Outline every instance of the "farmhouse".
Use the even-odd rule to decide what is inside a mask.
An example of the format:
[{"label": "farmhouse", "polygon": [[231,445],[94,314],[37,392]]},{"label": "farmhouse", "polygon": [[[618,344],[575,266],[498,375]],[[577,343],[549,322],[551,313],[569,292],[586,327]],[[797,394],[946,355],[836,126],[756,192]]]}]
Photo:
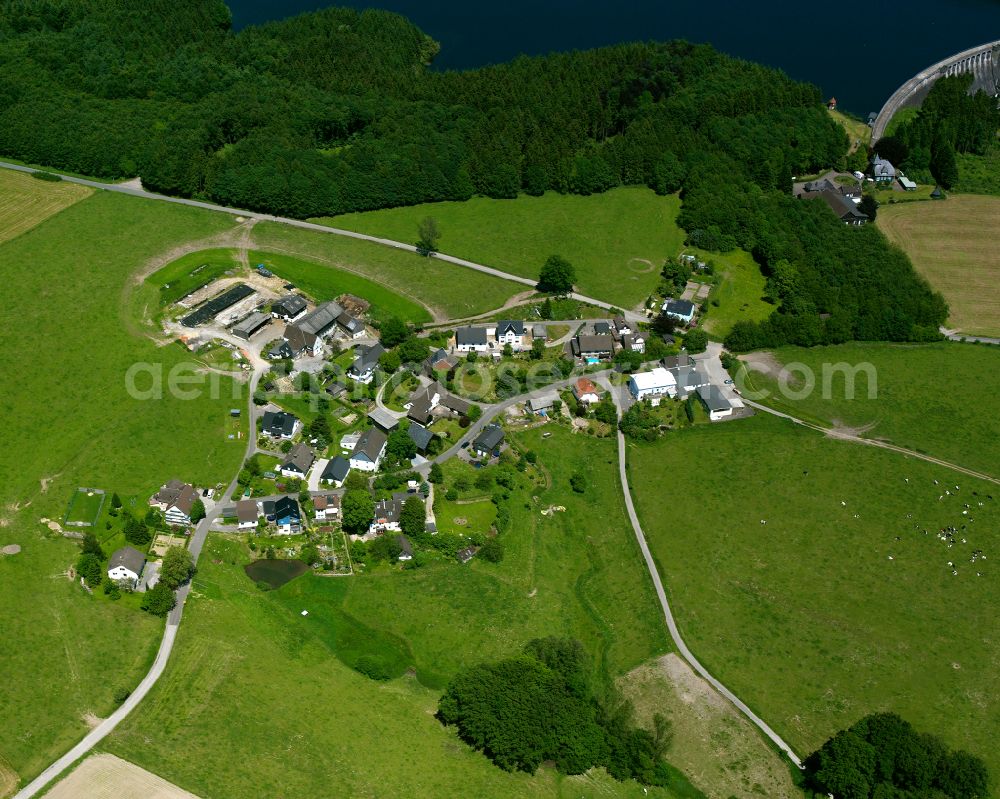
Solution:
[{"label": "farmhouse", "polygon": [[291,478],[301,478],[305,477],[312,465],[315,459],[314,453],[305,443],[298,443],[290,450],[280,468],[280,475]]},{"label": "farmhouse", "polygon": [[650,371],[635,373],[629,378],[629,391],[636,400],[649,399],[655,407],[664,396],[672,398],[676,396],[677,392],[676,380],[674,374],[660,366]]},{"label": "farmhouse", "polygon": [[357,382],[368,384],[372,381],[375,369],[378,365],[380,356],[386,352],[385,348],[379,343],[375,343],[368,347],[358,347],[356,351],[358,354],[348,371],[350,377]]},{"label": "farmhouse", "polygon": [[288,535],[301,531],[301,511],[295,498],[288,496],[284,496],[275,501],[265,500],[263,506],[265,518],[276,525],[278,534]]},{"label": "farmhouse", "polygon": [[368,419],[377,427],[389,433],[399,425],[399,419],[386,409],[379,407],[375,407],[368,415]]},{"label": "farmhouse", "polygon": [[525,327],[523,321],[511,320],[505,320],[497,323],[495,334],[497,345],[501,347],[510,345],[514,351],[518,351],[524,348]]},{"label": "farmhouse", "polygon": [[489,349],[487,328],[483,327],[463,327],[456,330],[456,341],[455,350],[461,352],[484,352]]},{"label": "farmhouse", "polygon": [[713,385],[707,385],[697,389],[698,396],[702,401],[708,411],[711,420],[716,421],[732,415],[734,407],[730,401],[723,394],[717,386]]},{"label": "farmhouse", "polygon": [[258,505],[254,500],[244,499],[236,502],[236,513],[239,530],[257,528],[259,512]]},{"label": "farmhouse", "polygon": [[306,301],[303,297],[293,294],[289,294],[271,303],[271,314],[273,318],[281,319],[287,322],[291,322],[303,314],[307,307]]},{"label": "farmhouse", "polygon": [[293,438],[300,426],[299,420],[293,415],[284,411],[266,411],[261,418],[261,432],[271,438],[287,440]]},{"label": "farmhouse", "polygon": [[197,494],[193,486],[174,479],[165,484],[159,491],[150,498],[149,505],[162,511],[168,524],[175,526],[185,526],[191,524],[190,514]]},{"label": "farmhouse", "polygon": [[689,300],[669,299],[662,304],[662,312],[669,316],[679,320],[685,324],[689,325],[693,319],[695,312],[695,305]]},{"label": "farmhouse", "polygon": [[853,201],[837,191],[827,191],[815,193],[806,193],[802,195],[803,199],[822,199],[843,223],[853,226],[861,226],[867,223],[869,217],[860,211]]},{"label": "farmhouse", "polygon": [[111,581],[127,587],[135,590],[143,570],[146,561],[145,554],[130,546],[126,546],[117,550],[111,555],[108,566],[107,576]]},{"label": "farmhouse", "polygon": [[502,428],[496,424],[490,424],[483,429],[473,442],[472,447],[475,452],[481,456],[486,457],[499,454],[499,449],[503,442],[504,438],[504,434]]},{"label": "farmhouse", "polygon": [[254,312],[232,328],[232,332],[235,337],[247,340],[271,321],[271,317],[261,312]]},{"label": "farmhouse", "polygon": [[620,336],[631,334],[634,332],[629,324],[623,316],[617,316],[613,318],[612,322],[616,334]]},{"label": "farmhouse", "polygon": [[323,355],[323,344],[321,338],[314,333],[304,330],[294,323],[286,326],[283,336],[285,345],[293,358],[305,355],[316,357]]},{"label": "farmhouse", "polygon": [[315,512],[315,518],[320,521],[335,518],[339,513],[341,500],[340,495],[319,495],[313,497],[313,504]]},{"label": "farmhouse", "polygon": [[572,339],[571,348],[574,356],[592,362],[596,362],[603,359],[609,359],[614,356],[615,348],[613,337],[609,334],[597,334],[595,335],[579,335]]},{"label": "farmhouse", "polygon": [[586,377],[579,377],[572,387],[572,392],[577,401],[587,404],[599,402],[599,390],[595,383]]},{"label": "farmhouse", "polygon": [[320,337],[328,337],[333,331],[338,319],[345,310],[337,302],[329,301],[322,304],[298,321],[293,325],[302,331]]},{"label": "farmhouse", "polygon": [[342,486],[351,468],[349,460],[340,455],[338,455],[329,460],[320,477],[321,482],[333,485],[338,488]]},{"label": "farmhouse", "polygon": [[677,355],[664,357],[661,361],[661,364],[665,369],[672,370],[682,366],[689,366],[691,363],[691,357],[685,352]]},{"label": "farmhouse", "polygon": [[385,450],[388,438],[384,432],[376,428],[370,428],[363,433],[358,441],[350,458],[350,467],[362,471],[372,472],[377,471]]},{"label": "farmhouse", "polygon": [[439,405],[458,415],[467,415],[471,406],[470,402],[449,393],[442,393]]},{"label": "farmhouse", "polygon": [[410,438],[416,446],[419,453],[426,453],[427,449],[434,437],[433,433],[421,424],[416,422],[412,422],[407,431]]},{"label": "farmhouse", "polygon": [[267,357],[273,360],[290,359],[294,357],[294,354],[289,344],[286,340],[283,339],[275,344],[267,353]]}]

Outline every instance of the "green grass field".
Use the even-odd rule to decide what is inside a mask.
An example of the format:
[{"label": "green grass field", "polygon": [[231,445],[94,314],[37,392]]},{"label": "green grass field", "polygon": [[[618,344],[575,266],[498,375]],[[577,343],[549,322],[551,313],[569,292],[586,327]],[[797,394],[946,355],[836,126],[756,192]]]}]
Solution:
[{"label": "green grass field", "polygon": [[146,282],[156,286],[159,290],[159,304],[164,307],[179,300],[229,272],[235,273],[241,268],[233,250],[213,249],[186,254],[146,278]]},{"label": "green grass field", "polygon": [[[767,415],[728,424],[698,426],[669,435],[654,445],[629,446],[630,476],[644,530],[662,572],[683,636],[701,661],[805,756],[836,730],[875,710],[895,710],[918,726],[985,758],[995,774],[1000,767],[995,741],[1000,731],[1000,678],[995,667],[1000,651],[992,622],[1000,608],[997,538],[1000,502],[985,499],[997,487],[894,453],[831,439]],[[942,526],[968,524],[952,549],[935,536]],[[973,550],[982,549],[989,561],[970,564]],[[972,504],[971,517],[962,515],[965,503]]]},{"label": "green grass field", "polygon": [[249,254],[251,265],[262,263],[275,274],[292,283],[319,302],[327,301],[345,293],[351,293],[371,302],[370,316],[378,321],[392,315],[415,325],[431,321],[431,315],[421,303],[400,295],[392,290],[352,273],[339,270],[327,265],[291,256],[253,250]]},{"label": "green grass field", "polygon": [[702,325],[712,337],[723,340],[736,322],[741,320],[760,321],[767,319],[776,307],[762,300],[766,281],[758,265],[747,251],[737,249],[729,253],[719,254],[693,250],[702,259],[714,261],[719,280],[709,297],[708,313]]},{"label": "green grass field", "polygon": [[43,181],[26,174],[3,169],[0,173],[0,243],[16,237],[69,206],[89,196],[93,191],[84,186],[62,182],[51,182]]},{"label": "green grass field", "polygon": [[996,242],[997,223],[1000,218],[1000,197],[953,195],[944,201],[883,207],[878,213],[877,224],[888,237],[908,254],[918,272],[947,299],[950,311],[948,326],[968,335],[1000,336],[1000,250]]},{"label": "green grass field", "polygon": [[468,535],[475,532],[488,533],[496,516],[496,508],[490,500],[461,504],[441,500],[436,515],[439,531],[463,535]]},{"label": "green grass field", "polygon": [[[232,400],[233,384],[220,379],[221,399],[135,399],[126,391],[126,375],[132,364],[147,363],[165,376],[187,357],[180,347],[157,347],[151,340],[125,333],[123,288],[146,260],[186,240],[220,233],[233,223],[223,215],[100,192],[69,207],[0,247],[5,279],[17,289],[19,301],[0,308],[9,389],[5,394],[4,446],[0,464],[0,545],[21,544],[21,554],[0,559],[0,600],[6,609],[3,625],[4,656],[0,660],[0,713],[5,723],[0,754],[24,779],[32,777],[85,733],[84,713],[106,716],[113,709],[112,692],[119,686],[132,688],[149,666],[163,622],[119,604],[87,596],[79,586],[57,576],[77,559],[78,546],[38,524],[41,516],[61,521],[71,493],[79,486],[98,486],[127,495],[148,493],[173,476],[211,484],[232,477],[244,447],[225,438],[228,407],[241,404],[242,389]],[[148,376],[137,382],[144,388],[151,386]]]},{"label": "green grass field", "polygon": [[849,138],[850,143],[848,152],[852,153],[860,147],[868,147],[871,137],[871,128],[863,121],[839,111],[830,111],[830,116],[839,124],[843,127]]},{"label": "green grass field", "polygon": [[65,515],[66,522],[82,524],[86,526],[93,526],[96,522],[104,503],[105,497],[103,493],[91,491],[79,488],[72,492]]},{"label": "green grass field", "polygon": [[659,283],[662,263],[679,252],[684,236],[675,221],[681,204],[677,196],[659,197],[647,188],[622,187],[594,196],[559,195],[551,191],[540,197],[523,196],[513,200],[497,200],[477,197],[465,202],[445,202],[340,216],[316,221],[410,243],[416,241],[418,222],[429,215],[438,221],[442,234],[439,247],[442,252],[492,266],[527,278],[536,278],[548,255],[561,254],[576,266],[578,291],[628,309],[644,301]]},{"label": "green grass field", "polygon": [[[751,373],[751,386],[770,390],[773,395],[762,401],[798,417],[828,425],[838,424],[864,430],[864,435],[926,453],[1000,478],[1000,420],[994,410],[1000,390],[1000,348],[954,343],[919,345],[859,344],[811,348],[783,348],[775,354],[782,364],[800,363],[808,367],[816,377],[816,389],[805,399],[789,399],[783,396],[773,374]],[[877,396],[870,400],[867,379],[863,371],[855,380],[854,399],[849,399],[845,376],[828,369],[829,383],[828,399],[823,398],[823,364],[867,364],[875,367]],[[798,389],[799,384],[793,379],[788,385]]]},{"label": "green grass field", "polygon": [[[241,571],[251,554],[240,543],[212,536],[173,657],[145,712],[131,716],[113,737],[108,748],[209,799],[274,795],[319,796],[335,783],[344,794],[430,796],[638,796],[643,789],[595,775],[564,780],[545,768],[533,777],[500,771],[460,743],[431,716],[441,687],[461,667],[517,652],[529,638],[550,634],[572,635],[583,641],[603,676],[615,677],[667,650],[667,637],[617,490],[614,444],[560,431],[545,441],[537,429],[522,438],[547,466],[512,500],[513,524],[504,537],[506,556],[502,564],[437,562],[416,570],[380,569],[352,579],[305,575],[272,592],[260,592]],[[397,675],[415,672],[381,685],[359,676],[348,666],[364,653],[378,657]],[[588,493],[572,502],[568,476],[586,463],[591,477]],[[551,504],[566,504],[568,511],[544,518],[539,511]]]},{"label": "green grass field", "polygon": [[300,229],[274,223],[260,223],[254,227],[253,241],[256,249],[278,254],[296,256],[360,275],[384,286],[431,309],[436,319],[463,318],[501,307],[511,297],[525,289],[523,285],[493,277],[434,259],[423,258],[415,254],[363,241]]}]

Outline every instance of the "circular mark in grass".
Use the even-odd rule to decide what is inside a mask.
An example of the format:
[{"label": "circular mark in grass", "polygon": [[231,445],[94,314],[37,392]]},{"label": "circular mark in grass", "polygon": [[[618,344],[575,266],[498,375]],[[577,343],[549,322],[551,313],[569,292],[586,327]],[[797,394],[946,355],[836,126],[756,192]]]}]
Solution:
[{"label": "circular mark in grass", "polygon": [[453,523],[458,526],[464,526],[468,523],[466,517],[454,517]]},{"label": "circular mark in grass", "polygon": [[635,257],[628,260],[628,267],[634,272],[641,274],[648,273],[656,269],[655,265],[649,260]]},{"label": "circular mark in grass", "polygon": [[21,552],[21,546],[14,544],[3,546],[1,551],[3,555],[15,555]]}]

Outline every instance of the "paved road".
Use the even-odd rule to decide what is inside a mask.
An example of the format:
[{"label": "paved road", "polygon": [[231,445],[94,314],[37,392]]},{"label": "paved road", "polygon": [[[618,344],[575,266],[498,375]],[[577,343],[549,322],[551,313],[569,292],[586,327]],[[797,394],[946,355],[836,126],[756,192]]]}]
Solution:
[{"label": "paved road", "polygon": [[[0,167],[26,173],[45,171],[60,175],[64,181],[99,189],[141,198],[189,206],[256,220],[273,222],[322,233],[332,234],[375,243],[413,253],[418,253],[415,245],[352,231],[300,220],[244,210],[201,201],[163,195],[130,185],[109,183],[75,177],[47,170],[40,170],[12,163],[0,161]],[[488,275],[530,287],[535,288],[537,281],[509,273],[464,259],[442,253],[434,253],[432,257]],[[574,299],[609,310],[616,306],[576,293],[568,295]],[[647,317],[627,310],[624,314],[629,321],[645,321]]]},{"label": "paved road", "polygon": [[[178,631],[186,601],[191,587],[189,582],[176,591],[177,605],[168,615],[162,640],[152,666],[147,674],[124,703],[92,730],[78,743],[17,793],[13,799],[28,799],[35,796],[64,771],[89,752],[118,726],[146,696],[161,676],[169,659]],[[223,496],[217,501],[209,514],[196,527],[189,541],[189,549],[196,564],[211,526],[221,514],[223,508],[231,502],[237,484],[235,476]],[[252,397],[261,373],[255,370],[251,376],[248,392],[248,434],[246,458],[256,451],[257,408],[253,402]]]},{"label": "paved road", "polygon": [[993,345],[1000,345],[1000,338],[993,337],[965,335],[956,330],[949,330],[942,327],[940,331],[947,339],[951,341],[971,343],[981,343]]},{"label": "paved road", "polygon": [[[647,543],[633,504],[626,471],[625,436],[618,430],[618,443],[619,474],[627,512],[657,594],[671,638],[679,652],[695,671],[727,699],[789,757],[796,766],[802,767],[801,760],[786,742],[765,722],[708,671],[697,659],[686,645],[675,622],[660,575]],[[604,379],[599,379],[603,386],[608,389],[620,413],[621,409],[621,395]]]}]

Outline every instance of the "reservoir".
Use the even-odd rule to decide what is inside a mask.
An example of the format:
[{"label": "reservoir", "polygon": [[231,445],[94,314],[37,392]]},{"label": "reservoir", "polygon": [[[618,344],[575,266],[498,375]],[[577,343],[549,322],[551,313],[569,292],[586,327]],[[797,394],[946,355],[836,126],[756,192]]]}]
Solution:
[{"label": "reservoir", "polygon": [[841,108],[863,116],[878,109],[897,87],[928,65],[967,48],[1000,38],[1000,2],[993,0],[879,0],[856,7],[831,0],[655,0],[504,0],[497,2],[458,0],[400,0],[324,2],[320,0],[228,0],[235,29],[335,4],[357,8],[383,8],[404,15],[442,44],[436,68],[463,69],[509,60],[520,54],[534,55],[554,51],[591,48],[628,41],[680,39],[710,43],[726,53],[779,68],[795,78],[817,84],[826,96],[836,96]]}]

